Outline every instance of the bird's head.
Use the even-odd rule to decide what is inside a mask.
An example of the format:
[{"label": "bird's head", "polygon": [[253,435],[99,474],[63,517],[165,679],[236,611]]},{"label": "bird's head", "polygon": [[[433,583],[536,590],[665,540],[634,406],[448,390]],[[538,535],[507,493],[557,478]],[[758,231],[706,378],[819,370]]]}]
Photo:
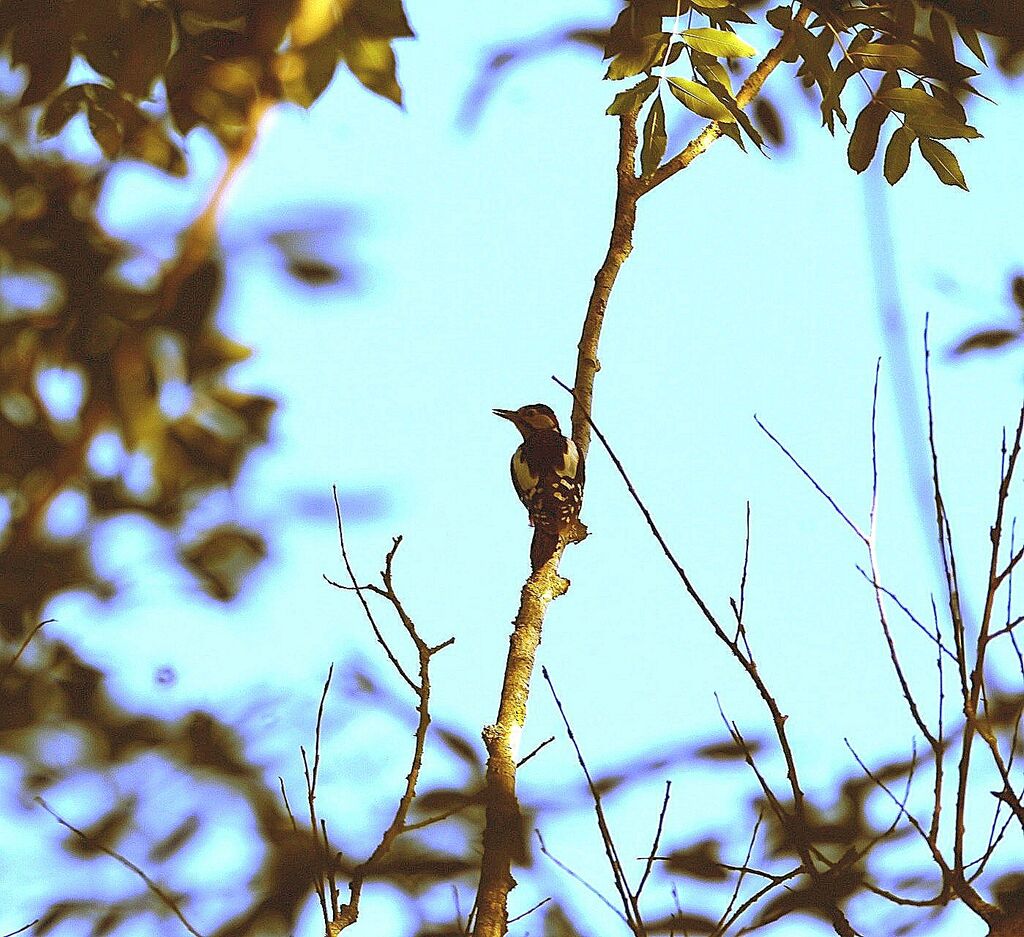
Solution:
[{"label": "bird's head", "polygon": [[494,409],[492,413],[512,422],[520,431],[524,438],[539,430],[552,429],[560,432],[558,421],[552,409],[546,405],[538,403],[521,407],[516,410]]}]

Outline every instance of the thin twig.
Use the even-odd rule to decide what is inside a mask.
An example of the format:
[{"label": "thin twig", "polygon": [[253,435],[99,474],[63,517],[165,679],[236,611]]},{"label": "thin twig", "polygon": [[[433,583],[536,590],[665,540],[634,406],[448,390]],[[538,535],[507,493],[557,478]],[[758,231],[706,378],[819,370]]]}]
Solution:
[{"label": "thin twig", "polygon": [[629,921],[621,909],[617,907],[605,896],[599,890],[551,853],[546,846],[542,835],[539,829],[535,829],[534,832],[538,840],[541,852],[560,869],[586,888],[625,923],[629,926]]},{"label": "thin twig", "polygon": [[137,865],[118,852],[107,847],[67,821],[62,817],[40,796],[36,796],[34,800],[63,826],[77,836],[91,847],[96,849],[115,859],[142,880],[149,890],[159,898],[175,915],[187,930],[196,937],[204,937],[191,924],[184,915],[177,903],[148,875]]},{"label": "thin twig", "polygon": [[869,539],[841,508],[835,500],[817,481],[792,453],[761,421],[755,413],[753,418],[759,427],[790,461],[804,476],[865,545],[869,544]]},{"label": "thin twig", "polygon": [[651,873],[660,841],[670,797],[671,787],[671,780],[666,780],[665,785],[665,792],[655,834],[642,877],[637,887],[635,897],[638,902]]},{"label": "thin twig", "polygon": [[541,751],[545,747],[555,741],[555,737],[551,736],[538,745],[529,753],[519,761],[516,764],[517,769],[521,768],[526,763]]},{"label": "thin twig", "polygon": [[627,922],[635,933],[639,933],[642,925],[636,901],[638,895],[631,891],[626,875],[605,817],[600,794],[592,778],[562,703],[558,696],[546,667],[542,666],[541,671],[555,702],[569,738],[576,752],[578,762],[585,776],[595,808],[599,830],[612,872],[615,885],[620,897]]},{"label": "thin twig", "polygon": [[45,625],[55,622],[57,619],[47,619],[36,624],[25,638],[17,651],[10,660],[6,663],[2,672],[0,672],[0,679],[6,677],[7,675],[24,652],[35,636]]},{"label": "thin twig", "polygon": [[32,927],[39,922],[38,918],[21,927],[16,930],[3,935],[3,937],[12,937],[25,931]]},{"label": "thin twig", "polygon": [[775,876],[756,870],[749,869],[749,865],[760,827],[763,821],[763,813],[759,812],[752,831],[743,865],[739,870],[733,869],[739,873],[730,900],[716,925],[715,933],[721,933],[723,925],[733,911],[739,896],[745,876],[748,872],[770,878],[774,880]]},{"label": "thin twig", "polygon": [[538,902],[526,911],[516,916],[509,919],[508,923],[511,924],[523,919],[553,899],[549,896]]},{"label": "thin twig", "polygon": [[[341,511],[336,485],[332,485],[332,490],[336,512],[337,526],[340,550],[346,570],[350,578],[351,584],[361,603],[368,621],[378,642],[382,646],[390,661],[400,676],[410,687],[414,692],[418,692],[418,687],[405,670],[385,639],[377,624],[369,604],[363,596],[363,589],[358,584],[348,556],[345,544]],[[332,582],[325,576],[325,581]]]}]

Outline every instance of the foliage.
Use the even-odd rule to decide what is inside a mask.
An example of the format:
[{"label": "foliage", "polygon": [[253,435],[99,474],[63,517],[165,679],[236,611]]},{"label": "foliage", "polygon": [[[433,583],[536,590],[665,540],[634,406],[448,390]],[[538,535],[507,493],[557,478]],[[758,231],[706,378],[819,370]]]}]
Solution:
[{"label": "foliage", "polygon": [[[834,135],[837,123],[847,128],[849,100],[866,89],[868,99],[852,122],[848,151],[850,167],[861,173],[874,161],[884,124],[896,125],[885,147],[885,178],[894,185],[909,167],[912,144],[942,183],[967,188],[957,157],[941,140],[974,139],[982,135],[968,123],[963,100],[981,94],[969,81],[980,73],[959,59],[967,57],[977,64],[987,64],[978,31],[1001,43],[1000,62],[1008,66],[1019,59],[1024,43],[1024,32],[1011,12],[982,15],[974,4],[934,4],[905,0],[839,4],[813,1],[801,5],[812,14],[806,25],[795,18],[788,4],[768,10],[763,18],[773,28],[794,38],[783,60],[797,65],[796,78],[819,99],[822,124]],[[607,113],[622,114],[628,106],[651,101],[640,159],[645,175],[655,171],[665,155],[663,124],[664,91],[697,116],[722,123],[722,131],[742,147],[744,136],[763,150],[764,137],[737,103],[729,77],[737,59],[753,57],[755,50],[737,32],[755,21],[747,10],[756,4],[663,0],[630,0],[609,31],[604,54],[610,61],[605,77],[617,81],[641,74],[646,76],[639,84],[617,94]],[[761,110],[770,123],[776,112]],[[708,26],[690,26],[704,19]]]}]

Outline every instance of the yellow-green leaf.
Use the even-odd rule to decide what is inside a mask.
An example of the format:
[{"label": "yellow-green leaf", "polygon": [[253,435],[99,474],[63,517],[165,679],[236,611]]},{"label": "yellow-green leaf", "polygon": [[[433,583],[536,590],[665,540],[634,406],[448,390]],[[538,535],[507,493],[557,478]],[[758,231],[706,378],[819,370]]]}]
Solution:
[{"label": "yellow-green leaf", "polygon": [[606,111],[606,115],[621,115],[633,107],[643,103],[657,87],[658,79],[654,77],[648,77],[632,88],[617,94]]},{"label": "yellow-green leaf", "polygon": [[915,136],[913,132],[905,126],[901,126],[895,131],[886,148],[884,159],[884,176],[890,185],[895,185],[905,173],[909,165],[911,152],[911,146]]},{"label": "yellow-green leaf", "polygon": [[647,175],[654,172],[658,168],[665,153],[667,142],[664,109],[660,96],[656,96],[645,121],[643,132],[643,141],[640,160],[642,174]]},{"label": "yellow-green leaf", "polygon": [[611,61],[604,77],[610,80],[620,80],[646,71],[662,61],[668,37],[666,33],[660,32],[641,37],[621,52]]},{"label": "yellow-green leaf", "polygon": [[978,35],[973,27],[961,22],[957,22],[957,28],[961,38],[965,44],[971,51],[982,63],[987,64],[983,49],[980,43]]},{"label": "yellow-green leaf", "polygon": [[919,72],[924,65],[924,57],[915,47],[906,44],[869,42],[856,51],[851,50],[849,54],[865,68],[876,70],[890,71],[900,69],[906,69],[913,72]]},{"label": "yellow-green leaf", "polygon": [[883,123],[890,112],[886,107],[876,102],[870,102],[858,116],[848,146],[848,161],[851,168],[858,173],[863,172],[870,164],[877,149],[880,130]]},{"label": "yellow-green leaf", "polygon": [[719,57],[750,57],[756,54],[756,50],[733,33],[718,29],[707,27],[683,30],[680,35],[684,43],[694,49]]},{"label": "yellow-green leaf", "polygon": [[722,104],[710,89],[695,81],[679,77],[670,77],[668,81],[671,92],[687,109],[702,117],[717,121],[735,122],[736,119],[726,106]]},{"label": "yellow-green leaf", "polygon": [[955,118],[950,117],[944,114],[929,114],[911,115],[907,114],[906,122],[921,136],[936,139],[950,139],[954,138],[975,139],[982,136],[977,129]]},{"label": "yellow-green leaf", "polygon": [[922,89],[897,87],[877,93],[877,98],[893,110],[908,114],[945,114],[945,107],[942,103]]},{"label": "yellow-green leaf", "polygon": [[941,182],[947,185],[957,186],[967,191],[968,187],[956,157],[951,150],[937,141],[921,137],[918,142],[921,153],[928,162]]}]

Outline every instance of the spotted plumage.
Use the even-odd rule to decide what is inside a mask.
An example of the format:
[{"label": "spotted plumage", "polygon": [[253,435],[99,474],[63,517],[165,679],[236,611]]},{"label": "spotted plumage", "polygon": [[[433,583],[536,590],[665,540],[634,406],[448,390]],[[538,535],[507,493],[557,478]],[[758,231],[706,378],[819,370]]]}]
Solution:
[{"label": "spotted plumage", "polygon": [[523,436],[523,441],[513,454],[511,462],[512,481],[518,495],[527,510],[534,533],[531,548],[531,563],[535,572],[552,556],[560,537],[578,520],[585,478],[585,463],[574,442],[561,434],[555,413],[544,404],[533,404],[514,411],[495,409],[494,413],[514,423]]}]

